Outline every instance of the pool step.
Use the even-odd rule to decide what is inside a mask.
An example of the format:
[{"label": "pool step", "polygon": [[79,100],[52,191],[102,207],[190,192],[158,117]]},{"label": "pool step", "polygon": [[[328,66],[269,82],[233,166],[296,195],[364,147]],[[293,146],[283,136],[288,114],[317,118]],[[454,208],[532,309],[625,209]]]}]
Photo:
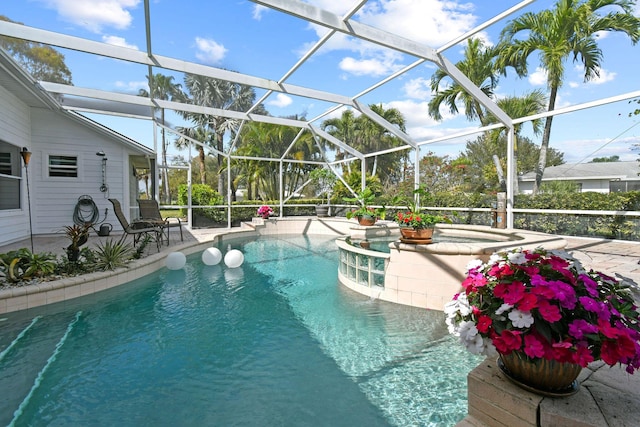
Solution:
[{"label": "pool step", "polygon": [[[8,326],[14,330],[5,335],[16,337],[9,343],[4,343],[0,351],[0,390],[7,391],[0,400],[0,425],[11,425],[14,415],[20,408],[28,403],[28,399],[37,388],[45,373],[46,367],[53,362],[63,343],[63,339],[67,337],[71,326],[64,328],[57,326],[54,330],[54,325],[61,325],[55,317],[38,317]],[[69,325],[74,325],[79,320],[79,313],[69,321]]]}]

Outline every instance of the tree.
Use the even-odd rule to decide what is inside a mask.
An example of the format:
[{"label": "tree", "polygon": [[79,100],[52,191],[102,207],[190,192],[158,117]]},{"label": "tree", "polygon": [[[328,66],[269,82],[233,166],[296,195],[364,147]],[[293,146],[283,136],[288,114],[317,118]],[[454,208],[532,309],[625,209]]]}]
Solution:
[{"label": "tree", "polygon": [[[394,135],[386,128],[378,124],[365,115],[360,115],[356,121],[357,135],[355,148],[362,152],[374,152],[390,148],[397,147],[403,144],[398,137]],[[376,155],[370,171],[371,175],[380,175],[382,180],[389,177],[390,173],[399,169],[398,165],[402,158],[407,156],[405,152],[385,155],[383,159]],[[372,111],[389,123],[398,127],[402,132],[406,132],[405,119],[401,112],[395,108],[386,109],[380,104],[374,104],[369,106]],[[382,174],[378,174],[378,165],[380,164]]]},{"label": "tree", "polygon": [[[325,120],[321,123],[321,128],[344,143],[349,146],[354,146],[356,135],[356,118],[352,109],[345,109],[339,118],[333,118]],[[347,153],[342,151],[340,147],[336,147],[336,160],[341,160],[345,158]],[[350,162],[346,164],[347,173],[351,173],[351,164]]]},{"label": "tree", "polygon": [[[150,92],[145,89],[140,89],[138,95],[140,96],[163,100],[184,99],[180,83],[173,83],[174,77],[158,73],[151,76],[146,76],[149,82]],[[164,189],[164,196],[163,200],[167,203],[171,200],[169,188],[169,184],[167,167],[167,152],[166,131],[162,127],[161,134],[161,146],[162,165],[165,166],[162,170],[163,183]],[[164,108],[160,108],[161,120],[161,125],[166,125],[165,120],[165,112]]]},{"label": "tree", "polygon": [[175,128],[182,136],[177,137],[174,142],[176,147],[180,149],[183,149],[193,144],[188,138],[200,142],[201,145],[195,143],[198,153],[197,160],[198,167],[193,169],[198,171],[197,175],[201,184],[211,184],[207,179],[208,177],[205,152],[203,146],[210,146],[214,144],[215,140],[215,134],[209,131],[207,128],[196,125],[192,127],[183,127],[179,126]]},{"label": "tree", "polygon": [[[399,146],[403,143],[386,128],[378,124],[368,117],[364,115],[355,116],[352,110],[346,109],[339,118],[328,119],[321,123],[321,128],[356,150],[365,154]],[[367,163],[367,173],[380,176],[381,180],[387,180],[393,177],[400,169],[400,164],[407,156],[406,152],[389,153],[383,157],[375,156],[373,163]],[[381,104],[369,106],[371,110],[391,124],[397,126],[400,131],[406,131],[404,117],[400,111],[394,108],[385,109]],[[337,147],[336,152],[336,160],[345,159],[345,154]],[[346,174],[351,174],[351,164],[348,162]]]},{"label": "tree", "polygon": [[[246,111],[254,104],[256,95],[254,89],[248,86],[237,83],[194,74],[187,74],[185,78],[185,85],[190,95],[189,102],[195,105],[235,111]],[[216,156],[218,164],[218,193],[225,194],[224,186],[224,177],[222,173],[224,166],[224,137],[227,132],[234,134],[239,126],[239,120],[221,116],[213,116],[201,113],[183,112],[182,116],[193,122],[198,126],[204,128],[213,135],[213,146],[218,152]],[[204,168],[204,147],[198,145],[199,155],[202,161],[201,165],[202,181],[207,180]],[[253,111],[257,114],[266,114],[264,107],[260,106]]]},{"label": "tree", "polygon": [[620,161],[620,157],[617,155],[611,155],[613,156],[605,157],[597,157],[592,159],[591,162],[592,163],[609,162],[616,162]]},{"label": "tree", "polygon": [[[505,74],[506,67],[512,66],[520,77],[527,75],[527,59],[534,52],[538,52],[541,65],[546,71],[549,94],[547,111],[554,111],[558,92],[563,83],[565,64],[570,57],[576,62],[580,61],[584,68],[584,80],[588,81],[598,76],[603,54],[598,46],[596,33],[603,31],[612,31],[621,32],[629,36],[634,45],[640,38],[640,19],[633,15],[634,0],[557,0],[554,9],[526,13],[508,23],[501,33],[500,52],[497,64]],[[536,179],[533,189],[533,194],[538,193],[547,160],[553,116],[547,116],[545,123],[536,172]],[[524,39],[516,38],[521,34],[526,34]]]},{"label": "tree", "polygon": [[[443,80],[449,76],[444,70],[438,69],[431,78],[431,90],[435,94],[428,104],[429,115],[436,120],[443,120],[439,109],[444,102],[452,114],[458,114],[458,104],[461,103],[464,107],[464,112],[468,120],[478,119],[482,125],[486,124],[485,113],[481,104],[456,81],[452,81],[447,85],[443,87]],[[495,59],[498,53],[495,47],[487,47],[480,39],[469,38],[464,51],[464,59],[456,63],[456,67],[468,77],[486,95],[491,98],[498,83],[498,76],[495,65]]]},{"label": "tree", "polygon": [[[310,132],[304,132],[298,136],[300,129],[289,126],[284,126],[258,122],[248,122],[242,129],[236,154],[249,157],[280,158],[287,152],[284,158],[298,161],[283,163],[283,187],[286,195],[291,195],[302,183],[303,177],[313,168],[300,162],[304,160],[319,160],[320,153]],[[280,195],[279,189],[280,163],[276,161],[271,161],[248,159],[238,159],[238,176],[242,177],[247,186],[249,198],[252,192],[265,200],[279,199]],[[298,135],[295,145],[290,145]]]},{"label": "tree", "polygon": [[[496,138],[486,133],[472,141],[468,141],[464,152],[460,156],[458,160],[465,159],[466,170],[469,186],[468,191],[484,192],[489,191],[500,191],[496,167],[492,158],[497,152],[501,166],[505,169],[506,161],[506,152],[507,140],[504,134]],[[520,137],[518,144],[518,160],[517,169],[524,173],[535,170],[538,159],[538,146],[526,137]],[[547,166],[554,166],[564,163],[563,154],[554,149],[550,149],[547,158]]]},{"label": "tree", "polygon": [[[512,96],[505,97],[498,100],[497,105],[508,115],[514,119],[534,115],[544,111],[546,100],[544,93],[539,90],[535,90],[520,97]],[[515,165],[514,188],[514,193],[519,193],[517,179],[519,162],[518,161],[518,144],[521,134],[523,123],[514,124],[514,161]],[[540,134],[542,130],[542,119],[531,120],[532,131],[536,136]],[[506,138],[505,127],[489,132],[490,138],[498,138],[502,137]],[[498,121],[492,115],[488,115],[487,123],[497,123]],[[504,153],[494,153],[497,155],[504,157]]]},{"label": "tree", "polygon": [[[420,159],[420,182],[430,193],[447,192],[452,192],[460,190],[464,186],[465,178],[466,165],[460,163],[452,159],[448,156],[437,156],[434,152],[429,152]],[[414,190],[412,185],[411,190]]]},{"label": "tree", "polygon": [[[70,85],[72,84],[72,76],[64,61],[65,58],[63,54],[49,46],[38,43],[6,36],[0,36],[0,47],[6,51],[36,80],[46,81]],[[22,23],[13,21],[5,16],[0,15],[0,20],[24,25]]]}]

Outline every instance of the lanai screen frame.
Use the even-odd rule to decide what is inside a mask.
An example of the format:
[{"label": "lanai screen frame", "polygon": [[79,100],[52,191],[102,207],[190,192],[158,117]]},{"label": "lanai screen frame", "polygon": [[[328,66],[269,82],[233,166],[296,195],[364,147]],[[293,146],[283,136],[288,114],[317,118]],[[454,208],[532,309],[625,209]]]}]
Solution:
[{"label": "lanai screen frame", "polygon": [[[536,1],[524,0],[500,14],[436,49],[351,19],[369,0],[360,0],[343,17],[298,0],[249,0],[255,3],[327,28],[328,32],[322,37],[277,81],[154,54],[151,43],[151,13],[150,0],[144,0],[146,42],[146,51],[135,50],[0,20],[0,35],[12,37],[110,58],[146,65],[150,79],[154,74],[154,67],[200,75],[263,89],[267,91],[251,108],[243,112],[219,109],[152,98],[151,92],[145,97],[41,81],[37,84],[48,93],[61,95],[61,108],[73,111],[123,116],[128,118],[152,120],[154,124],[154,143],[157,157],[156,129],[159,127],[188,139],[211,153],[222,154],[227,160],[248,158],[227,153],[220,153],[212,147],[187,137],[174,129],[158,122],[153,110],[160,109],[206,114],[236,119],[242,122],[253,121],[296,127],[302,129],[279,158],[250,158],[256,160],[280,162],[280,203],[281,213],[284,202],[282,164],[297,161],[285,158],[302,132],[310,131],[317,143],[322,138],[352,156],[340,162],[301,161],[305,163],[324,165],[336,173],[335,166],[346,161],[361,160],[362,189],[365,185],[366,158],[406,149],[414,150],[415,186],[419,185],[419,162],[421,146],[469,135],[504,126],[507,130],[507,228],[513,228],[513,205],[515,172],[514,157],[514,125],[545,117],[568,113],[611,103],[640,97],[640,90],[522,118],[512,119],[464,75],[444,54],[446,50],[461,43],[486,28]],[[434,139],[416,140],[382,118],[358,99],[425,62],[432,62],[445,72],[497,118],[500,123]],[[416,57],[416,61],[355,95],[348,96],[285,83],[310,57],[336,33],[341,33]],[[353,108],[385,128],[405,144],[401,147],[364,154],[321,129],[314,123],[343,107]],[[322,114],[308,120],[296,120],[256,114],[252,111],[274,92],[299,96],[335,104]],[[230,175],[227,184],[228,222],[231,226]],[[159,178],[156,173],[156,189]]]}]

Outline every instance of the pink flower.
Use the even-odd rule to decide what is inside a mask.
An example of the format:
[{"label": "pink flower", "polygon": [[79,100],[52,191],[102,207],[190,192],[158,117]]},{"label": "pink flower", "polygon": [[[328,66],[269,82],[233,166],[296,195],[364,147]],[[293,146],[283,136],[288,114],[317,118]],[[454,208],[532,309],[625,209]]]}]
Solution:
[{"label": "pink flower", "polygon": [[581,339],[587,334],[594,334],[598,332],[598,327],[582,319],[577,319],[569,324],[569,335],[577,339]]},{"label": "pink flower", "polygon": [[587,365],[595,360],[592,353],[589,349],[586,344],[582,343],[576,347],[576,351],[575,351],[573,359],[573,363],[579,364],[582,368],[589,366]]},{"label": "pink flower", "polygon": [[534,358],[541,358],[545,355],[544,347],[542,343],[535,335],[529,334],[524,337],[524,351],[529,357]]},{"label": "pink flower", "polygon": [[546,300],[541,300],[538,305],[538,310],[543,319],[551,323],[554,323],[558,321],[562,318],[560,310],[557,306],[552,304]]},{"label": "pink flower", "polygon": [[514,305],[522,299],[524,295],[526,289],[523,283],[515,281],[508,284],[498,284],[494,289],[494,294],[499,297],[504,299],[504,303],[505,302],[509,304]]}]

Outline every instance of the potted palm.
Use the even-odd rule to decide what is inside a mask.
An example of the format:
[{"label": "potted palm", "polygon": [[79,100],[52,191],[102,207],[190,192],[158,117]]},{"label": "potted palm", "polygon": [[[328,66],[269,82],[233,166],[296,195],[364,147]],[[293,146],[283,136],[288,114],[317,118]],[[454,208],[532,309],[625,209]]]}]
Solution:
[{"label": "potted palm", "polygon": [[327,204],[316,205],[316,213],[318,217],[326,217],[331,215],[330,197],[337,179],[336,175],[332,171],[327,168],[318,168],[311,171],[310,176],[311,181],[317,185],[319,192],[318,196],[322,197],[325,193],[327,197]]},{"label": "potted palm", "polygon": [[346,213],[347,219],[357,218],[359,224],[365,226],[374,225],[381,213],[381,211],[370,206],[373,202],[375,198],[375,195],[371,189],[366,187],[354,197],[344,197],[343,200],[348,203],[357,203],[361,206]]}]

